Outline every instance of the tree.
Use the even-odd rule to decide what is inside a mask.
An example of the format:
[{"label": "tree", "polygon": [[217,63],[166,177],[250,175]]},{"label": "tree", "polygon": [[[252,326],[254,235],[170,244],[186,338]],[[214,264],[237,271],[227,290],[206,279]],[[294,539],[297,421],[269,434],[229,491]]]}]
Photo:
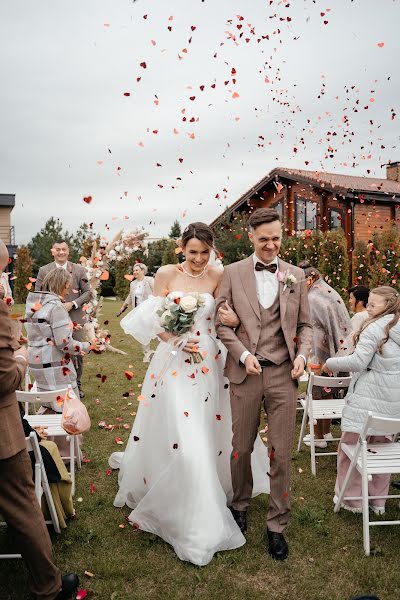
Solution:
[{"label": "tree", "polygon": [[178,239],[181,237],[182,233],[180,225],[178,221],[176,219],[173,224],[169,233],[169,238],[174,239]]},{"label": "tree", "polygon": [[52,217],[45,223],[45,225],[31,240],[28,245],[31,255],[33,263],[33,272],[36,275],[40,267],[53,261],[53,258],[51,252],[52,243],[57,239],[65,239],[69,244],[71,235],[67,237],[63,231],[63,226],[60,220]]},{"label": "tree", "polygon": [[143,260],[148,267],[150,275],[154,275],[158,268],[163,264],[162,260],[164,252],[169,242],[168,238],[164,238],[159,240],[156,240],[148,244],[148,256]]},{"label": "tree", "polygon": [[16,278],[14,285],[14,296],[15,302],[23,304],[25,303],[29,291],[26,286],[30,284],[29,279],[32,275],[32,260],[30,251],[27,246],[20,246],[17,250],[17,257],[15,263],[15,268],[14,273]]},{"label": "tree", "polygon": [[175,241],[172,240],[168,241],[163,253],[162,257],[162,261],[161,264],[164,265],[171,264],[175,264],[179,262],[178,259],[177,255],[175,251],[176,250],[176,246]]},{"label": "tree", "polygon": [[90,225],[83,223],[71,238],[70,243],[70,260],[73,262],[79,262],[80,257],[84,256],[88,258],[91,254],[93,244],[96,240],[98,246],[101,237],[95,233]]},{"label": "tree", "polygon": [[248,215],[238,212],[224,218],[214,231],[215,237],[215,244],[218,251],[224,259],[224,264],[230,264],[247,257],[253,252],[253,248],[248,237],[247,228]]}]

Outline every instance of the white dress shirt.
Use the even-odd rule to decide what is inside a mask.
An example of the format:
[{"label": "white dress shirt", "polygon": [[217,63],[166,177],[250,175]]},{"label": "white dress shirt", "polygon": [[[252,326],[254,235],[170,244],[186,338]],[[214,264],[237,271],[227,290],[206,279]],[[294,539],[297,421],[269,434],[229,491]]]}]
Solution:
[{"label": "white dress shirt", "polygon": [[135,294],[136,306],[137,306],[143,302],[144,290],[144,282],[142,281],[137,280],[137,283],[135,289],[134,296]]},{"label": "white dress shirt", "polygon": [[275,273],[272,273],[267,270],[263,270],[259,271],[255,270],[256,263],[258,262],[264,265],[267,264],[258,259],[255,253],[253,255],[254,271],[256,282],[257,297],[260,304],[264,309],[270,308],[276,299],[278,292],[279,284],[277,275],[278,271],[278,261],[277,257],[267,265],[276,265],[277,269]]}]

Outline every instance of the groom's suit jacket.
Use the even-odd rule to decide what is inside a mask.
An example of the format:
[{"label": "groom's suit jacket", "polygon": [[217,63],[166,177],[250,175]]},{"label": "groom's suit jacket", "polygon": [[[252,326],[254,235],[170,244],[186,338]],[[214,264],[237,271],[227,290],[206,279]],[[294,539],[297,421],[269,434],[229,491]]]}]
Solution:
[{"label": "groom's suit jacket", "polygon": [[[240,325],[235,329],[222,325],[216,312],[216,326],[217,334],[228,350],[224,374],[234,384],[241,384],[246,377],[246,371],[244,365],[240,362],[240,358],[245,350],[255,354],[260,337],[261,329],[261,319],[260,306],[257,295],[253,256],[225,267],[216,306],[216,311],[226,300],[233,309],[240,320]],[[296,278],[296,282],[284,289],[284,282],[280,281],[278,290],[280,310],[281,327],[292,363],[299,354],[308,357],[312,346],[312,328],[309,309],[306,284],[303,270],[278,258],[278,268],[280,273],[290,273]]]}]

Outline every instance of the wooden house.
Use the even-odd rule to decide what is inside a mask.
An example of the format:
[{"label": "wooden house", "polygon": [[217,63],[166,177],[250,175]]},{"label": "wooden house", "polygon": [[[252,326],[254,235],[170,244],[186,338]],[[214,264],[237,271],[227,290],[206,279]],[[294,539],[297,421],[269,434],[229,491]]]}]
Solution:
[{"label": "wooden house", "polygon": [[349,256],[358,240],[369,241],[373,233],[387,231],[395,222],[400,228],[400,162],[386,164],[386,177],[376,178],[284,168],[276,168],[252,187],[210,224],[214,229],[221,221],[234,212],[250,212],[257,207],[275,207],[281,215],[285,230],[289,236],[308,230],[318,228],[324,231],[341,227],[346,234]]}]

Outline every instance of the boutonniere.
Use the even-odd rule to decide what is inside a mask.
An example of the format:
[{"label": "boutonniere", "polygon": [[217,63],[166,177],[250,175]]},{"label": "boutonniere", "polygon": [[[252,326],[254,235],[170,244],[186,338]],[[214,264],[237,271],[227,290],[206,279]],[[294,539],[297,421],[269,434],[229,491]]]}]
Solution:
[{"label": "boutonniere", "polygon": [[278,280],[284,284],[282,293],[284,293],[287,288],[291,288],[293,284],[297,283],[297,280],[295,276],[288,271],[284,272],[279,271],[278,274]]}]

